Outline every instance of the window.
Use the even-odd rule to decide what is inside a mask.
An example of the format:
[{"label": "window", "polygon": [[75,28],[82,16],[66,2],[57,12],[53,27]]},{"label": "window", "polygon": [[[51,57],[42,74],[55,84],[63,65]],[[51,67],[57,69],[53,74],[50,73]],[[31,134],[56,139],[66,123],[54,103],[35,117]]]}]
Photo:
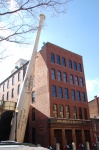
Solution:
[{"label": "window", "polygon": [[70,83],[73,84],[74,84],[74,81],[73,76],[74,75],[70,74]]},{"label": "window", "polygon": [[35,108],[32,108],[32,121],[36,120],[35,119]]},{"label": "window", "polygon": [[18,85],[17,93],[19,96],[20,92],[20,85]]},{"label": "window", "polygon": [[4,101],[4,95],[2,95],[2,101]]},{"label": "window", "polygon": [[81,72],[82,72],[82,68],[80,63],[78,63],[78,71]]},{"label": "window", "polygon": [[9,92],[7,92],[7,96],[6,98],[8,101],[9,97]]},{"label": "window", "polygon": [[72,61],[70,60],[68,60],[68,65],[71,70],[72,68]]},{"label": "window", "polygon": [[63,78],[65,84],[67,81],[67,73],[65,72],[63,74]]},{"label": "window", "polygon": [[77,70],[77,63],[75,62],[73,62],[74,66],[74,70]]},{"label": "window", "polygon": [[32,95],[32,103],[36,102],[35,101],[35,92],[33,90]]},{"label": "window", "polygon": [[86,102],[85,98],[85,94],[86,93],[82,92],[82,101],[85,102]]},{"label": "window", "polygon": [[81,76],[80,79],[80,86],[83,87],[84,86],[83,82],[83,78]]},{"label": "window", "polygon": [[62,66],[66,67],[66,60],[63,56],[62,59]]},{"label": "window", "polygon": [[5,89],[5,82],[3,85],[3,93]]},{"label": "window", "polygon": [[73,118],[76,119],[77,119],[77,110],[75,106],[73,106]]},{"label": "window", "polygon": [[63,118],[64,116],[64,110],[63,105],[60,105],[60,118]]},{"label": "window", "polygon": [[14,95],[14,89],[13,87],[11,96],[13,99]]},{"label": "window", "polygon": [[64,93],[65,99],[69,99],[68,90],[66,87],[64,90]]},{"label": "window", "polygon": [[60,58],[60,56],[58,55],[56,56],[57,64],[60,65],[61,65]]},{"label": "window", "polygon": [[68,106],[66,106],[66,118],[70,118],[70,107]]},{"label": "window", "polygon": [[12,76],[12,85],[14,85],[14,76]]},{"label": "window", "polygon": [[76,91],[76,96],[78,101],[80,101],[80,91]]},{"label": "window", "polygon": [[58,76],[58,81],[62,81],[61,71],[58,70],[57,72]]},{"label": "window", "polygon": [[75,76],[75,84],[78,85],[79,85],[78,76]]},{"label": "window", "polygon": [[72,100],[75,100],[75,91],[73,90],[71,90],[72,98]]},{"label": "window", "polygon": [[54,63],[55,63],[55,56],[52,52],[51,54],[51,62]]},{"label": "window", "polygon": [[58,112],[57,105],[55,103],[53,106],[53,115],[56,119],[58,116]]},{"label": "window", "polygon": [[18,72],[18,81],[22,80],[21,79],[21,74],[22,73]]},{"label": "window", "polygon": [[54,85],[52,85],[52,95],[53,97],[57,97],[56,86]]},{"label": "window", "polygon": [[63,96],[62,87],[58,87],[58,92],[59,98],[63,98]]},{"label": "window", "polygon": [[79,107],[79,119],[82,119],[82,109],[83,108]]},{"label": "window", "polygon": [[7,88],[9,88],[9,85],[10,81],[8,79],[7,84]]},{"label": "window", "polygon": [[55,69],[51,69],[52,79],[56,79]]},{"label": "window", "polygon": [[87,112],[87,108],[84,108],[84,119],[88,120],[86,119],[88,119]]}]

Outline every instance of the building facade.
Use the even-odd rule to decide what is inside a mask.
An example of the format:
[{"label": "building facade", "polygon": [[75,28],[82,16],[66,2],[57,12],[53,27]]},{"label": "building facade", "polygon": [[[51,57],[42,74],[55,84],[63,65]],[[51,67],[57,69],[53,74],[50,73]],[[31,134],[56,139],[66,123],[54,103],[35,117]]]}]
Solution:
[{"label": "building facade", "polygon": [[[60,47],[50,43],[46,43],[42,48],[37,54],[35,66],[35,71],[33,81],[33,92],[32,90],[30,109],[28,123],[28,129],[27,133],[28,141],[37,144],[41,144],[42,146],[46,146],[51,145],[54,149],[56,143],[60,143],[61,149],[64,145],[73,143],[74,141],[77,145],[81,144],[85,144],[86,141],[93,142],[93,136],[91,124],[90,120],[88,104],[85,79],[83,63],[82,56],[79,55],[64,49]],[[22,83],[28,62],[27,61],[24,65],[19,68],[10,76],[4,81],[0,84],[1,88],[0,99],[6,100],[10,100],[17,101],[20,87]],[[8,89],[8,81],[11,85]],[[14,79],[14,85],[13,82],[13,77]],[[8,94],[10,97],[8,99]]]},{"label": "building facade", "polygon": [[89,107],[90,117],[92,124],[93,133],[94,143],[99,142],[99,97],[95,96],[94,95],[94,99],[88,102]]}]

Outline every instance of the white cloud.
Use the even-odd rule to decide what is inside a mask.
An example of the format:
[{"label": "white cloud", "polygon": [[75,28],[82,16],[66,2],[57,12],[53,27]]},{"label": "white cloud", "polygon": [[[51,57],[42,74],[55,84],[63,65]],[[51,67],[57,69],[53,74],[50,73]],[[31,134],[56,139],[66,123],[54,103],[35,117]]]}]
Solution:
[{"label": "white cloud", "polygon": [[86,80],[86,85],[87,89],[88,99],[89,101],[95,98],[94,97],[96,94],[98,97],[99,93],[99,78],[95,78],[97,79],[90,80]]}]

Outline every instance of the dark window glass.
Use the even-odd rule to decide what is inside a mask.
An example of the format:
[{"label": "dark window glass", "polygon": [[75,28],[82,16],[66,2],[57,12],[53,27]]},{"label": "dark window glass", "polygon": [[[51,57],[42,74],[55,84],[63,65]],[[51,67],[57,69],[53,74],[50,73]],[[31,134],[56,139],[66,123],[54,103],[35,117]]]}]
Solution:
[{"label": "dark window glass", "polygon": [[35,101],[35,91],[33,91],[32,94],[32,103],[36,102]]},{"label": "dark window glass", "polygon": [[73,118],[76,119],[77,119],[77,110],[75,106],[73,106]]},{"label": "dark window glass", "polygon": [[71,70],[72,68],[72,61],[70,60],[68,60],[68,65]]},{"label": "dark window glass", "polygon": [[51,62],[54,63],[55,63],[55,56],[52,52],[51,54]]},{"label": "dark window glass", "polygon": [[64,116],[64,110],[63,105],[60,105],[60,118],[63,118]]},{"label": "dark window glass", "polygon": [[76,91],[76,96],[78,101],[80,101],[80,91]]},{"label": "dark window glass", "polygon": [[79,119],[82,119],[82,109],[83,108],[79,107]]},{"label": "dark window glass", "polygon": [[82,72],[82,68],[80,63],[78,63],[78,71],[81,72]]},{"label": "dark window glass", "polygon": [[22,80],[21,79],[21,74],[22,73],[18,72],[18,81]]},{"label": "dark window glass", "polygon": [[68,90],[66,87],[64,90],[64,93],[65,99],[69,99]]},{"label": "dark window glass", "polygon": [[66,106],[66,118],[70,118],[70,107],[68,106]]},{"label": "dark window glass", "polygon": [[12,76],[12,85],[14,85],[14,76]]},{"label": "dark window glass", "polygon": [[83,87],[84,86],[83,82],[83,78],[81,76],[80,79],[80,86]]},{"label": "dark window glass", "polygon": [[65,71],[63,74],[63,79],[66,84],[67,81],[67,73]]},{"label": "dark window glass", "polygon": [[9,98],[9,92],[7,92],[7,101]]},{"label": "dark window glass", "polygon": [[79,85],[78,76],[75,76],[75,84],[78,85]]},{"label": "dark window glass", "polygon": [[10,81],[8,79],[7,84],[7,88],[9,88]]},{"label": "dark window glass", "polygon": [[84,91],[83,93],[82,91],[82,101],[85,102],[86,102],[85,95]]},{"label": "dark window glass", "polygon": [[17,93],[19,96],[20,92],[20,85],[18,85]]},{"label": "dark window glass", "polygon": [[56,86],[54,85],[52,85],[52,95],[53,97],[57,97]]},{"label": "dark window glass", "polygon": [[11,95],[13,99],[14,96],[14,87],[12,90],[12,94]]},{"label": "dark window glass", "polygon": [[73,62],[74,66],[74,70],[77,70],[77,63],[75,62]]},{"label": "dark window glass", "polygon": [[56,119],[58,116],[58,112],[57,105],[55,103],[53,106],[53,115]]},{"label": "dark window glass", "polygon": [[75,100],[75,91],[73,90],[71,90],[72,98],[72,100]]},{"label": "dark window glass", "polygon": [[58,55],[56,56],[57,64],[60,65],[61,65],[60,58],[60,56]]},{"label": "dark window glass", "polygon": [[58,81],[62,81],[62,78],[61,71],[58,70],[57,73],[58,77]]},{"label": "dark window glass", "polygon": [[5,89],[5,82],[3,85],[3,93]]},{"label": "dark window glass", "polygon": [[84,119],[88,120],[86,119],[88,119],[87,112],[87,108],[84,108]]},{"label": "dark window glass", "polygon": [[56,79],[55,69],[51,69],[52,79]]},{"label": "dark window glass", "polygon": [[74,75],[70,74],[70,83],[73,84],[74,84],[74,81],[73,76]]},{"label": "dark window glass", "polygon": [[36,120],[35,119],[35,108],[32,108],[32,121]]},{"label": "dark window glass", "polygon": [[63,98],[63,96],[62,87],[58,87],[58,92],[59,98]]},{"label": "dark window glass", "polygon": [[66,67],[66,60],[63,56],[62,59],[62,66]]}]

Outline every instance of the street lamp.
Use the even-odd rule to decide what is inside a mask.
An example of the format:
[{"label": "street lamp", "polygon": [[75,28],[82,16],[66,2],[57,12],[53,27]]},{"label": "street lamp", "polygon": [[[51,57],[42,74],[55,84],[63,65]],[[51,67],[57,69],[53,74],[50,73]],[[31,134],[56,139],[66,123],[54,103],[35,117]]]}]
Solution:
[{"label": "street lamp", "polygon": [[17,143],[17,121],[18,109],[16,107],[15,112],[16,121],[15,132],[15,140]]}]

